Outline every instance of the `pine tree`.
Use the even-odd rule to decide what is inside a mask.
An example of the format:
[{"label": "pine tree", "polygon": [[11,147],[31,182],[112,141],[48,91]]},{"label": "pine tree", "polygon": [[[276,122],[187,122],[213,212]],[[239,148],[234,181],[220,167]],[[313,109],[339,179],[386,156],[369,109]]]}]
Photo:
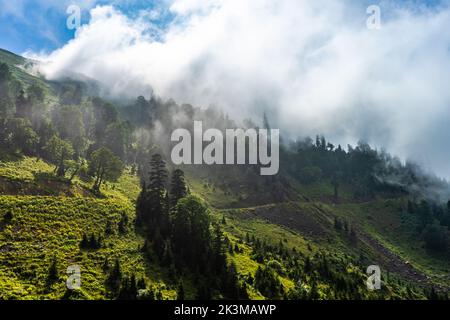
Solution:
[{"label": "pine tree", "polygon": [[184,172],[180,169],[176,169],[172,174],[171,187],[170,198],[170,202],[172,207],[175,207],[178,201],[179,200],[187,195],[187,188],[184,176]]},{"label": "pine tree", "polygon": [[148,206],[149,214],[147,225],[150,232],[155,225],[160,231],[162,236],[164,237],[168,236],[169,226],[169,222],[167,202],[167,192],[165,186],[166,180],[168,175],[165,162],[159,154],[153,155],[150,163],[151,169],[149,179],[148,194],[149,208]]},{"label": "pine tree", "polygon": [[[169,237],[170,231],[169,208],[167,191],[165,185],[167,177],[167,171],[165,163],[160,154],[154,154],[150,162],[151,169],[149,173],[149,184],[143,183],[142,190],[137,200],[136,211],[137,216],[136,221],[136,225],[139,227],[143,227],[146,229],[147,237],[155,243],[157,240],[162,244],[162,240]],[[159,248],[155,248],[162,253],[164,247]],[[157,235],[163,239],[157,239],[156,240]]]},{"label": "pine tree", "polygon": [[9,211],[3,216],[3,220],[5,224],[9,224],[12,220],[13,219],[13,215],[11,211]]},{"label": "pine tree", "polygon": [[89,240],[86,234],[83,234],[83,237],[81,242],[80,243],[80,248],[85,249],[89,247]]},{"label": "pine tree", "polygon": [[113,293],[116,294],[120,288],[120,287],[122,280],[122,273],[121,269],[120,262],[117,258],[114,265],[114,266],[109,275],[107,280],[107,284],[110,288]]},{"label": "pine tree", "polygon": [[48,287],[56,281],[58,280],[58,268],[56,256],[55,255],[52,259],[52,261],[49,268],[47,278],[47,285]]},{"label": "pine tree", "polygon": [[234,263],[233,263],[228,266],[227,271],[224,276],[223,279],[223,292],[226,297],[230,299],[234,299],[235,300],[239,298],[239,287],[240,285],[237,276],[237,272],[236,267]]},{"label": "pine tree", "polygon": [[167,177],[168,176],[165,162],[159,154],[154,154],[150,162],[151,167],[150,176],[150,182],[149,186],[150,192],[158,192],[161,196],[165,189],[165,185]]},{"label": "pine tree", "polygon": [[89,241],[89,248],[93,249],[98,248],[98,243],[97,239],[94,234],[92,234]]},{"label": "pine tree", "polygon": [[133,273],[130,279],[130,284],[129,291],[130,299],[135,300],[137,298],[138,292],[136,280],[136,278],[134,274]]},{"label": "pine tree", "polygon": [[184,300],[185,298],[185,292],[182,280],[181,279],[178,285],[177,292],[177,300]]}]

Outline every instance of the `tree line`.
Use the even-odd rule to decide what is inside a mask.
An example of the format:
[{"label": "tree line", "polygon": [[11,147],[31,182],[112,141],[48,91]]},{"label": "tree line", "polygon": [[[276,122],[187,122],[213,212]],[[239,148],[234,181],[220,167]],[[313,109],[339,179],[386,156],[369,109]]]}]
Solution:
[{"label": "tree line", "polygon": [[[219,225],[213,226],[211,220],[208,208],[199,197],[190,195],[185,180],[183,171],[178,169],[174,170],[171,175],[170,188],[166,187],[168,176],[165,162],[160,154],[154,154],[151,160],[148,180],[144,183],[136,205],[136,226],[146,237],[144,249],[148,256],[156,255],[157,259],[172,272],[173,277],[180,277],[187,272],[193,272],[196,276],[197,298],[207,299],[219,296],[232,299],[248,298],[245,286],[238,280],[235,266],[227,263],[224,237]],[[184,296],[182,284],[178,290]]]},{"label": "tree line", "polygon": [[103,182],[108,181],[115,181],[122,173],[126,158],[126,148],[130,145],[131,126],[118,118],[117,112],[114,106],[98,98],[84,98],[80,83],[70,82],[59,88],[59,101],[55,103],[49,98],[48,89],[36,83],[26,86],[16,79],[6,64],[0,62],[0,148],[5,152],[11,154],[33,156],[44,159],[55,166],[54,173],[57,177],[72,180],[77,175],[94,178],[93,190],[98,192]]}]

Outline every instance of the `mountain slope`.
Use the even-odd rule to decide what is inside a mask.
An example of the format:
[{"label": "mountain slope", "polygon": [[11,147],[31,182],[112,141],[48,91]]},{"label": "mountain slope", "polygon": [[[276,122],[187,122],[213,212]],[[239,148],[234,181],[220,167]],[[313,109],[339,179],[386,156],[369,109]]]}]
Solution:
[{"label": "mountain slope", "polygon": [[10,68],[14,76],[24,84],[28,86],[34,83],[40,85],[47,90],[51,91],[52,89],[49,82],[44,79],[44,78],[30,72],[34,67],[36,63],[35,61],[29,60],[20,56],[5,50],[0,49],[0,63],[6,63]]},{"label": "mountain slope", "polygon": [[[204,294],[199,272],[192,269],[176,270],[171,259],[171,239],[165,239],[162,257],[153,249],[145,231],[135,228],[136,205],[143,181],[147,181],[151,156],[157,151],[168,158],[166,147],[157,137],[165,130],[170,133],[178,124],[179,114],[190,119],[199,118],[219,126],[237,126],[234,122],[211,110],[202,110],[153,97],[149,101],[140,96],[134,104],[117,106],[92,95],[91,84],[69,79],[50,82],[29,73],[25,67],[33,62],[2,50],[0,54],[0,62],[7,63],[15,78],[25,85],[36,84],[45,88],[46,120],[52,134],[74,147],[78,146],[75,158],[80,164],[70,180],[67,173],[57,177],[58,167],[64,167],[67,163],[52,159],[40,141],[49,138],[32,116],[25,134],[34,129],[38,138],[26,156],[16,147],[15,132],[7,135],[14,138],[0,156],[0,299],[116,299],[121,290],[141,289],[140,297],[146,299],[198,298]],[[425,245],[422,235],[427,229],[416,230],[424,212],[435,218],[446,214],[441,207],[416,205],[409,200],[413,197],[406,188],[389,185],[374,178],[384,158],[364,144],[346,152],[318,138],[316,143],[302,143],[281,149],[281,171],[277,177],[260,177],[254,166],[183,167],[190,192],[207,203],[211,220],[210,229],[219,228],[219,251],[223,250],[233,278],[251,299],[414,299],[435,298],[433,288],[445,293],[450,285],[448,255],[431,252]],[[100,190],[93,190],[94,176],[88,165],[94,152],[105,145],[126,164],[117,181],[100,183]],[[381,266],[383,286],[379,291],[368,291],[366,285],[366,268],[370,265]],[[82,289],[74,293],[66,290],[67,266],[81,265]],[[382,168],[411,178],[409,168]],[[223,291],[209,293],[215,298],[224,298]]]},{"label": "mountain slope", "polygon": [[[67,293],[65,284],[67,267],[71,265],[81,265],[82,289],[78,298],[89,299],[104,299],[109,297],[105,282],[117,258],[120,262],[123,275],[128,277],[132,274],[146,282],[149,287],[156,287],[164,298],[176,297],[175,290],[166,284],[167,278],[157,264],[149,264],[142,251],[144,239],[134,231],[134,202],[130,198],[136,198],[139,185],[138,178],[126,174],[115,184],[108,186],[104,199],[99,199],[89,192],[89,187],[80,180],[70,186],[62,182],[49,183],[41,178],[35,178],[37,172],[44,174],[51,168],[47,163],[27,158],[17,161],[0,163],[0,175],[3,188],[6,181],[13,181],[18,184],[16,190],[9,190],[6,195],[0,195],[0,275],[0,299],[61,299]],[[94,236],[101,239],[101,247],[94,249],[80,247],[84,235],[89,237]],[[58,278],[51,283],[47,283],[49,268],[55,258],[57,262]],[[15,193],[22,195],[10,195]]]}]

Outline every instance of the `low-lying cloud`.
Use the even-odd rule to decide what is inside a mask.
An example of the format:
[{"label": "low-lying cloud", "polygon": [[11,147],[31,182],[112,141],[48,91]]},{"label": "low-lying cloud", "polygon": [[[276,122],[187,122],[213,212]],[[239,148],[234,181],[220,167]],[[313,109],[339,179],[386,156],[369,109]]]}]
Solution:
[{"label": "low-lying cloud", "polygon": [[446,177],[450,177],[450,147],[446,144],[450,133],[450,10],[448,3],[432,7],[420,6],[414,1],[399,5],[392,1],[381,3],[381,30],[369,30],[366,25],[368,3],[364,5],[346,0],[329,1],[289,0],[209,0],[177,0],[167,4],[175,18],[162,30],[144,13],[132,19],[112,6],[99,6],[91,10],[91,20],[78,31],[76,38],[58,50],[38,58],[48,62],[41,68],[47,77],[53,79],[63,76],[68,71],[80,73],[106,84],[112,94],[125,96],[150,95],[150,86],[157,95],[200,106],[216,105],[223,108],[233,118],[251,117],[260,119],[265,110],[272,115],[273,126],[279,126],[283,135],[293,137],[320,133],[339,143],[354,143],[361,138],[404,158],[410,158]]}]

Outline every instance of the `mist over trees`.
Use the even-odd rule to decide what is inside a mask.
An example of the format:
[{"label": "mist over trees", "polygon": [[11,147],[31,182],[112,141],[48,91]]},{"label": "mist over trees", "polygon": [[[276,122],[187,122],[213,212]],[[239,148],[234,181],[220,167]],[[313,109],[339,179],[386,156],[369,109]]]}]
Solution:
[{"label": "mist over trees", "polygon": [[[179,105],[171,100],[164,101],[152,94],[149,99],[139,95],[135,101],[113,103],[88,94],[96,92],[87,83],[67,79],[54,86],[59,100],[49,100],[48,89],[37,84],[25,85],[18,81],[7,65],[2,63],[0,67],[0,147],[18,154],[31,155],[43,158],[55,166],[55,173],[58,177],[72,179],[79,171],[92,177],[93,190],[98,192],[105,181],[115,181],[120,175],[124,167],[129,166],[148,184],[144,186],[155,203],[161,203],[162,207],[154,210],[164,211],[188,193],[183,187],[184,178],[180,171],[175,170],[171,178],[170,193],[165,189],[169,182],[163,173],[165,164],[162,158],[170,155],[170,135],[173,130],[182,127],[192,131],[193,120],[201,120],[206,128],[215,128],[222,130],[241,127],[246,128],[259,127],[253,120],[245,120],[240,126],[216,107],[200,109],[187,104]],[[306,185],[329,183],[333,188],[333,201],[339,203],[343,190],[350,189],[354,200],[365,201],[381,196],[386,197],[409,196],[413,202],[446,203],[450,196],[448,183],[424,172],[416,165],[402,162],[386,153],[372,149],[368,144],[362,142],[355,146],[336,146],[321,136],[314,138],[302,138],[295,141],[285,139],[280,152],[280,174],[274,177],[260,177],[255,166],[198,166],[187,169],[194,174],[208,175],[222,182],[222,187],[238,194],[246,194],[245,201],[250,204],[258,202],[265,195],[268,203],[296,200],[298,195],[293,186],[294,181]],[[263,112],[259,121],[265,129],[271,127],[271,116]],[[439,228],[434,227],[431,219],[424,227],[429,226],[427,234],[436,233]],[[157,217],[148,212],[149,217],[141,217],[150,221]],[[87,169],[82,171],[83,161],[87,161]],[[158,231],[166,235],[167,226]],[[160,220],[154,222],[164,225],[169,222]],[[152,169],[150,179],[146,181],[147,175]],[[239,176],[239,182],[232,177]],[[446,221],[446,217],[436,221]],[[157,153],[163,155],[159,159]]]},{"label": "mist over trees", "polygon": [[[318,299],[318,278],[326,279],[335,286],[338,298],[359,297],[361,293],[350,288],[361,279],[354,277],[341,278],[338,270],[330,267],[331,258],[318,255],[313,261],[306,260],[301,266],[297,255],[281,245],[274,249],[257,239],[247,239],[246,243],[253,246],[252,254],[256,261],[269,261],[267,268],[258,268],[254,279],[239,277],[235,266],[227,261],[226,254],[239,252],[239,247],[231,247],[219,224],[212,220],[208,207],[201,199],[190,194],[185,174],[201,177],[207,187],[224,190],[224,195],[233,199],[232,205],[249,207],[256,204],[277,203],[301,200],[312,201],[299,192],[298,185],[309,187],[324,186],[332,188],[331,196],[323,200],[334,205],[349,199],[355,202],[371,201],[379,197],[388,198],[403,197],[410,200],[404,210],[408,215],[411,230],[433,254],[444,255],[449,253],[450,207],[449,183],[424,172],[412,163],[403,163],[385,152],[376,150],[362,141],[356,146],[338,147],[322,136],[295,140],[284,139],[280,152],[280,173],[273,177],[261,177],[257,166],[244,165],[240,166],[205,165],[179,168],[166,161],[170,156],[170,135],[173,130],[182,127],[192,132],[193,119],[203,121],[205,128],[230,129],[241,128],[271,127],[271,116],[265,113],[239,124],[215,107],[203,109],[162,99],[152,95],[148,98],[141,96],[132,101],[110,101],[88,94],[94,92],[81,82],[66,80],[53,87],[45,87],[37,84],[27,85],[19,82],[6,64],[0,64],[0,150],[18,157],[26,155],[41,158],[53,165],[55,178],[71,183],[75,176],[89,180],[93,194],[100,196],[104,185],[118,180],[125,169],[138,176],[143,186],[136,203],[136,229],[146,238],[142,250],[148,259],[155,259],[167,268],[171,276],[179,282],[178,293],[180,297],[185,297],[185,286],[181,280],[183,274],[190,272],[201,275],[195,285],[197,297],[206,299],[219,296],[232,299],[247,299],[246,284],[252,284],[266,296],[277,300],[285,297],[277,275],[283,271],[276,259],[292,266],[291,277],[297,281],[292,298]],[[132,276],[124,277],[119,261],[109,267],[108,283],[117,297],[126,299],[135,296],[140,282]],[[87,235],[80,247],[84,249],[95,249],[102,245],[97,238]],[[128,222],[125,218],[120,222],[120,232],[126,233]],[[309,281],[313,287],[306,292],[300,281]],[[353,229],[348,231],[349,238],[357,239]],[[57,100],[48,92],[52,90],[56,91]],[[340,222],[336,220],[335,229],[341,229]],[[52,265],[49,278],[53,277],[54,269]]]}]

